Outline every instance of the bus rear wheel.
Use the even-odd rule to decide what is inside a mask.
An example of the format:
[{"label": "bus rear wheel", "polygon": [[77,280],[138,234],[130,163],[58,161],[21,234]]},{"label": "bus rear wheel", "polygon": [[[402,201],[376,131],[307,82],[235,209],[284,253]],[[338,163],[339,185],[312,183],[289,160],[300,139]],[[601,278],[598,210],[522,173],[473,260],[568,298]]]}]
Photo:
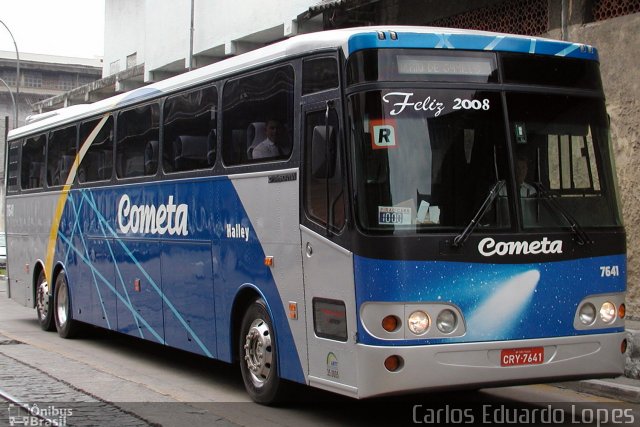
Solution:
[{"label": "bus rear wheel", "polygon": [[277,358],[276,342],[273,325],[264,300],[259,298],[249,306],[244,315],[241,325],[239,343],[240,366],[245,387],[249,395],[255,402],[263,404],[272,404],[281,400],[283,393],[283,384],[279,377]]},{"label": "bus rear wheel", "polygon": [[54,330],[53,299],[49,289],[49,285],[44,276],[44,271],[40,271],[36,285],[36,311],[41,329],[45,331],[50,331]]},{"label": "bus rear wheel", "polygon": [[79,328],[78,322],[73,319],[71,298],[65,272],[61,271],[57,276],[54,289],[55,323],[59,336],[63,338],[72,338],[77,335]]}]

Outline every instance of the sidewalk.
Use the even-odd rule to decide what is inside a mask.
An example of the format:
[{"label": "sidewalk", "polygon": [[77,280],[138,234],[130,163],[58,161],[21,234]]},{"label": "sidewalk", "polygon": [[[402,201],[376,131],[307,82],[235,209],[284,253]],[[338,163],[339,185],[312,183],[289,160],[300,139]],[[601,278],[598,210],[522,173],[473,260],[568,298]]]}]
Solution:
[{"label": "sidewalk", "polygon": [[558,383],[557,385],[564,388],[569,388],[573,390],[604,397],[613,398],[634,403],[640,403],[640,321],[636,320],[626,320],[626,326],[628,345],[625,366],[625,376],[609,379],[587,380],[574,382]]}]

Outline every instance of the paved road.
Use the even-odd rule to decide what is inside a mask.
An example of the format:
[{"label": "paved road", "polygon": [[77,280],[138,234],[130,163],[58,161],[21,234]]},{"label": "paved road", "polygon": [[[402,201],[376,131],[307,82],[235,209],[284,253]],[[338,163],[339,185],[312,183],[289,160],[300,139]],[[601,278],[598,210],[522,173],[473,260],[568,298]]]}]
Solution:
[{"label": "paved road", "polygon": [[[235,426],[316,426],[430,424],[443,425],[460,421],[491,421],[500,425],[506,416],[526,416],[535,412],[540,416],[552,416],[568,425],[597,425],[580,421],[583,417],[587,422],[590,416],[620,414],[620,421],[640,421],[638,406],[579,393],[547,385],[482,390],[478,392],[434,393],[364,401],[356,401],[305,387],[294,387],[294,401],[286,406],[273,408],[256,405],[248,400],[237,367],[138,340],[94,329],[79,339],[63,340],[54,333],[40,331],[34,310],[22,307],[7,298],[5,285],[0,281],[0,389],[28,405],[29,410],[47,413],[61,425],[100,425],[137,426],[148,425]],[[0,425],[10,425],[10,414],[16,426],[31,415],[0,401]]]}]

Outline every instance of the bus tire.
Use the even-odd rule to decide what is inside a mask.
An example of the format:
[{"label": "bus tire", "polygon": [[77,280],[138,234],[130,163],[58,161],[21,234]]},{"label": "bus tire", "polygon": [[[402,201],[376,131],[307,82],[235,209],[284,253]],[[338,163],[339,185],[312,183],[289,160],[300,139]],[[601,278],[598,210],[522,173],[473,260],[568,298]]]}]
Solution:
[{"label": "bus tire", "polygon": [[239,340],[239,350],[241,373],[245,387],[249,395],[255,402],[268,405],[278,402],[282,397],[282,391],[283,385],[279,375],[276,341],[273,324],[263,299],[257,299],[247,308],[241,324]]},{"label": "bus tire", "polygon": [[45,278],[43,269],[41,270],[38,276],[36,284],[36,311],[41,329],[45,331],[54,331],[53,299],[51,294],[49,285]]},{"label": "bus tire", "polygon": [[56,278],[54,290],[55,323],[59,336],[63,338],[72,338],[77,335],[79,328],[78,322],[73,319],[72,303],[65,272],[61,271]]}]

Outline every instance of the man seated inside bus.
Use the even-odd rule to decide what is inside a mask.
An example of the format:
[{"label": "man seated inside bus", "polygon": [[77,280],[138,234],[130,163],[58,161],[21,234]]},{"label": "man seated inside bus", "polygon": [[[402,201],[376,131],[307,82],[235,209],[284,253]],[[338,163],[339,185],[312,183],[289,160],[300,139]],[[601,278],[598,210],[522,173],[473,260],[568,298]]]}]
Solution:
[{"label": "man seated inside bus", "polygon": [[282,132],[280,123],[277,120],[269,119],[265,128],[266,138],[254,147],[252,153],[252,158],[255,159],[274,158],[282,155],[280,144],[282,138],[281,137]]},{"label": "man seated inside bus", "polygon": [[[537,192],[536,188],[531,184],[525,181],[527,177],[529,168],[529,160],[525,153],[520,152],[516,154],[515,165],[516,182],[518,187],[518,193],[521,198],[534,197]],[[507,196],[507,191],[504,185],[499,192],[499,196]]]}]

